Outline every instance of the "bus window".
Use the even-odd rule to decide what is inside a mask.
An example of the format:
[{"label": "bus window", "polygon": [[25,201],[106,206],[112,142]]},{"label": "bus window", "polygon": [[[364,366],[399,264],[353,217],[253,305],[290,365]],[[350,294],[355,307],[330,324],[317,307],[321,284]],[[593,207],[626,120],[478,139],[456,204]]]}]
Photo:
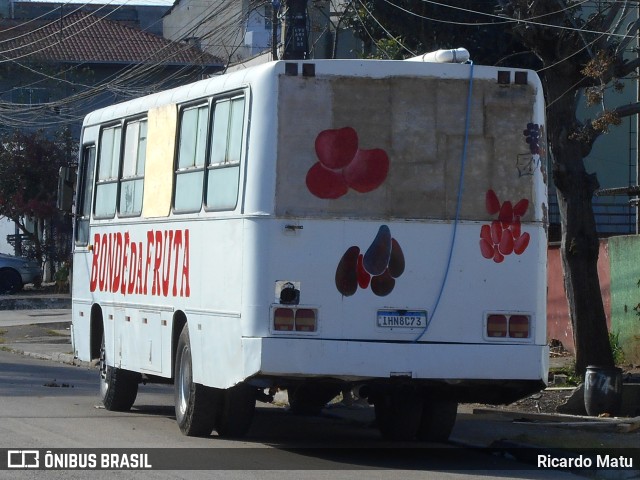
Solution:
[{"label": "bus window", "polygon": [[118,180],[121,137],[121,126],[117,125],[103,129],[100,141],[98,168],[98,175],[96,185],[96,197],[94,211],[95,218],[111,218],[115,215]]},{"label": "bus window", "polygon": [[75,240],[77,246],[87,246],[89,239],[89,225],[90,219],[94,177],[95,156],[96,150],[94,145],[83,147],[78,198],[78,202],[76,219]]},{"label": "bus window", "polygon": [[208,105],[201,105],[193,107],[184,108],[180,120],[180,131],[174,199],[174,209],[178,212],[190,212],[199,211],[202,205],[202,193],[206,152]]},{"label": "bus window", "polygon": [[124,153],[122,174],[120,188],[119,214],[123,216],[133,216],[140,215],[142,208],[144,174],[146,157],[147,131],[147,119],[130,122],[126,125],[124,145]]},{"label": "bus window", "polygon": [[215,103],[211,148],[211,157],[207,175],[206,208],[214,210],[223,210],[234,209],[237,203],[241,152],[242,154],[245,101],[244,97],[221,100]]}]

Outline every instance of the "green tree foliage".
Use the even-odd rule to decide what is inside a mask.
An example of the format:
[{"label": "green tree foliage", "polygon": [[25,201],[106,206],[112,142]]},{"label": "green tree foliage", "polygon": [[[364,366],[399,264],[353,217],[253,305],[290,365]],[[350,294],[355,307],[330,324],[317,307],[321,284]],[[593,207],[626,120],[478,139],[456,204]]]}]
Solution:
[{"label": "green tree foliage", "polygon": [[61,221],[56,206],[58,171],[61,166],[68,165],[73,161],[76,148],[68,131],[64,130],[57,132],[53,138],[46,138],[44,131],[28,132],[16,130],[3,136],[0,141],[0,215],[14,221],[22,233],[27,236],[32,246],[31,256],[42,262],[44,258],[58,256],[43,241],[48,236],[41,233],[45,225],[56,225],[58,232],[70,230],[70,220]]},{"label": "green tree foliage", "polygon": [[[440,49],[464,47],[472,50],[474,61],[484,64],[497,64],[506,62],[512,67],[512,57],[517,57],[519,63],[533,60],[532,56],[511,36],[504,20],[498,18],[480,17],[475,12],[493,14],[499,2],[495,1],[463,0],[436,2],[426,2],[422,0],[364,0],[352,4],[348,14],[349,24],[359,39],[363,41],[366,56],[388,59],[401,59]],[[447,3],[456,8],[447,7]]]}]

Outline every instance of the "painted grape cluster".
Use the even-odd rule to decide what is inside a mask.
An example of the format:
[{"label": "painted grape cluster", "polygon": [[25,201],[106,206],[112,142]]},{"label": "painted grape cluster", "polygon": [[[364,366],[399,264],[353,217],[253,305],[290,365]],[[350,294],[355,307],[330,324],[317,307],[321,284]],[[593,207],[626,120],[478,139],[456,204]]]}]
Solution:
[{"label": "painted grape cluster", "polygon": [[358,287],[365,289],[370,287],[373,293],[378,296],[385,296],[393,291],[395,284],[395,279],[401,276],[405,269],[405,261],[403,252],[398,242],[391,235],[388,225],[382,225],[373,241],[365,253],[361,254],[360,248],[356,246],[350,247],[343,255],[336,270],[335,281],[338,291],[345,296],[350,296],[356,293]]},{"label": "painted grape cluster", "polygon": [[529,147],[531,154],[536,155],[540,155],[540,139],[541,129],[539,124],[528,123],[526,128],[523,132],[524,137],[525,135],[525,140]]},{"label": "painted grape cluster", "polygon": [[315,151],[319,160],[308,170],[306,178],[306,185],[310,192],[317,197],[324,199],[336,199],[346,194],[350,188],[361,193],[369,192],[377,188],[383,183],[387,176],[389,168],[389,160],[385,151],[381,149],[362,150],[358,146],[358,137],[356,132],[351,126],[338,129],[331,129],[320,132],[315,141]]},{"label": "painted grape cluster", "polygon": [[499,214],[497,220],[492,221],[491,225],[486,224],[481,227],[480,240],[480,249],[484,258],[491,259],[497,263],[501,263],[507,255],[514,253],[520,256],[526,249],[530,240],[529,232],[522,233],[520,220],[526,213],[529,203],[527,199],[522,199],[514,205],[508,200],[501,204],[494,190],[488,190],[486,194],[486,210],[491,215]]}]

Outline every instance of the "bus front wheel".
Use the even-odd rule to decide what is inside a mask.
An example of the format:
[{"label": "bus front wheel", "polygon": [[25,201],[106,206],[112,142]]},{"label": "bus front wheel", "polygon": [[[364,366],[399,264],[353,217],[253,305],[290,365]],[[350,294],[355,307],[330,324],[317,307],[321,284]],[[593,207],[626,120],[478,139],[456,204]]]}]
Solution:
[{"label": "bus front wheel", "polygon": [[103,405],[107,410],[114,411],[128,411],[132,406],[136,399],[140,377],[138,373],[133,372],[107,365],[106,360],[105,340],[103,335],[101,347],[99,365],[100,379],[100,392]]},{"label": "bus front wheel", "polygon": [[217,406],[220,402],[219,394],[215,389],[193,382],[192,369],[192,361],[188,325],[185,324],[179,338],[177,347],[174,376],[175,412],[178,425],[183,434],[189,436],[206,436],[210,434],[214,427]]}]

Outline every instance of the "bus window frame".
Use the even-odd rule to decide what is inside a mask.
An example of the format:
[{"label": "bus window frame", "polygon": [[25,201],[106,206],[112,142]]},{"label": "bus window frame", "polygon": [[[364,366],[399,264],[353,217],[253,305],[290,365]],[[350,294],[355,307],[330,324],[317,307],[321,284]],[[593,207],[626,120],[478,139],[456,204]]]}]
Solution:
[{"label": "bus window frame", "polygon": [[[171,205],[172,213],[180,215],[194,213],[198,213],[202,210],[204,202],[204,183],[206,175],[206,170],[208,158],[209,139],[210,135],[209,133],[211,126],[210,118],[211,114],[211,98],[206,98],[183,104],[179,106],[178,117],[178,121],[176,131],[176,141],[174,157],[173,182],[173,191]],[[196,165],[192,167],[180,168],[179,164],[180,160],[180,146],[182,126],[183,124],[184,112],[191,109],[196,109],[207,106],[207,123],[205,137],[205,143],[204,160],[201,167]],[[197,172],[202,171],[203,178],[201,182],[201,191],[199,208],[195,209],[180,209],[176,208],[176,195],[178,191],[178,176]]]},{"label": "bus window frame", "polygon": [[[123,133],[123,120],[105,124],[100,126],[100,130],[97,145],[95,170],[94,173],[94,179],[93,204],[92,208],[93,218],[97,220],[107,220],[116,218],[118,212],[119,194],[119,189],[122,165]],[[105,181],[99,181],[99,175],[101,164],[101,159],[102,141],[105,130],[120,127],[120,143],[118,151],[118,171],[115,180],[111,177]],[[105,215],[98,215],[96,212],[96,207],[98,196],[98,186],[107,184],[115,184],[116,188],[113,214]]]},{"label": "bus window frame", "polygon": [[[89,228],[91,224],[95,194],[95,190],[96,180],[95,176],[97,164],[97,146],[95,142],[92,142],[82,145],[80,152],[80,169],[78,177],[77,202],[74,226],[74,245],[77,247],[87,247],[90,242],[90,234],[87,238],[80,241],[78,237],[79,233],[79,226],[81,222],[85,222]],[[92,177],[89,183],[87,181],[89,164],[92,164]],[[93,159],[89,162],[87,152],[93,152]],[[85,216],[84,211],[87,200],[89,204],[88,212]],[[87,187],[92,188],[88,198],[86,194]]]},{"label": "bus window frame", "polygon": [[[210,110],[209,128],[207,158],[203,191],[204,195],[203,203],[205,211],[210,212],[233,211],[237,209],[240,198],[240,190],[242,174],[243,173],[242,166],[246,157],[246,143],[248,136],[248,124],[249,96],[246,90],[240,90],[213,97],[211,101],[212,108]],[[238,99],[242,99],[243,103],[242,113],[240,147],[238,162],[228,162],[226,157],[228,153],[230,128],[232,124],[232,107],[227,114],[227,138],[225,144],[226,149],[224,162],[212,164],[213,150],[213,130],[215,118],[216,104],[227,100],[231,108],[233,101]],[[218,170],[230,169],[233,168],[238,168],[235,201],[234,206],[221,208],[208,207],[209,179],[211,172]]]},{"label": "bus window frame", "polygon": [[[146,114],[140,116],[128,118],[123,121],[121,143],[121,152],[117,193],[117,205],[116,209],[118,218],[132,218],[141,216],[144,204],[144,178],[146,170],[146,165],[147,161],[146,154],[146,142],[148,138],[148,117]],[[124,177],[125,171],[125,158],[127,135],[127,128],[132,124],[136,123],[140,124],[145,121],[147,125],[145,144],[145,153],[143,174],[128,177]],[[142,200],[139,211],[132,213],[122,213],[121,206],[122,184],[142,180]],[[138,139],[136,151],[139,151],[139,129],[138,132]],[[139,160],[139,155],[136,159]]]}]

